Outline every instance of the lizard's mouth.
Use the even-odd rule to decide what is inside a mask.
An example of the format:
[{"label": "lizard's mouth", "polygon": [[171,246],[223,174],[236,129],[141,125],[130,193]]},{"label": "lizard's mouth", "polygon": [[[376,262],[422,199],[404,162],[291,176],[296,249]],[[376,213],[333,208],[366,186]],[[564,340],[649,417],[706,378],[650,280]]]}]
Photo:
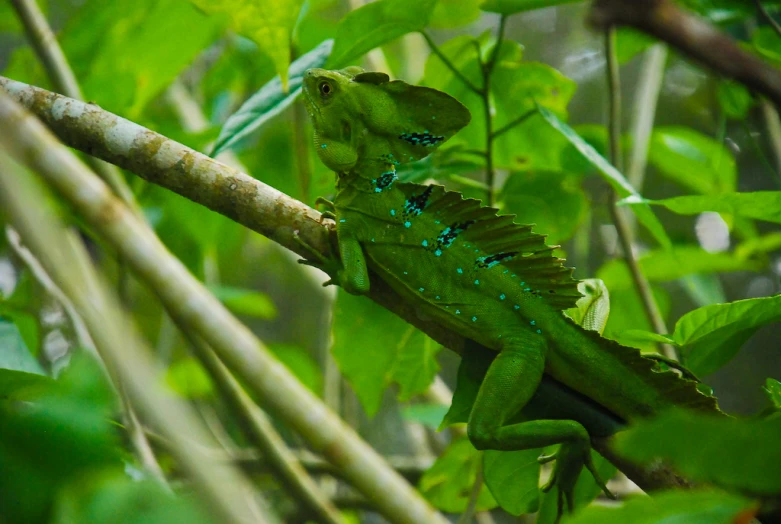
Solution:
[{"label": "lizard's mouth", "polygon": [[314,101],[308,89],[304,88],[303,91],[304,96],[303,101],[308,114],[313,121],[320,118],[320,109]]}]

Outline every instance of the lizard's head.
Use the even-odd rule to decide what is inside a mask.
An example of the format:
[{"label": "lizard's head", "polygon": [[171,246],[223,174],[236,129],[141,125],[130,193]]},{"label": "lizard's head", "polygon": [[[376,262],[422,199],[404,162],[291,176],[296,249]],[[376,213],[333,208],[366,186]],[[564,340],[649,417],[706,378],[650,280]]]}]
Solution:
[{"label": "lizard's head", "polygon": [[317,68],[305,70],[303,81],[303,100],[309,115],[316,127],[332,113],[344,112],[346,108],[342,107],[347,101],[347,87],[355,75],[363,71],[360,67],[351,67],[341,70],[329,70]]}]

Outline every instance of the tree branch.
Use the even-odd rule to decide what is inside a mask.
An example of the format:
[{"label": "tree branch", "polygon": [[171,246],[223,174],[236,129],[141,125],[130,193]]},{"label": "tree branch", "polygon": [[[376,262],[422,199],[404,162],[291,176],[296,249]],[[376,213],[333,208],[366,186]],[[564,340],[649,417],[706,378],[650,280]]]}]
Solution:
[{"label": "tree branch", "polygon": [[[297,230],[301,239],[324,254],[328,253],[329,230],[322,224],[318,213],[302,203],[247,175],[213,160],[165,137],[110,113],[92,104],[86,104],[31,86],[0,77],[0,93],[4,90],[44,121],[64,143],[126,168],[150,182],[163,186],[204,206],[222,214],[303,256],[308,255],[299,243],[293,239],[293,232]],[[460,354],[469,341],[459,334],[446,329],[432,321],[420,318],[414,308],[386,285],[382,280],[372,274],[370,298],[416,327],[444,346]],[[635,468],[630,478],[641,487],[661,488],[666,484],[648,480],[661,476],[659,465],[647,469]],[[606,445],[607,439],[595,439],[594,444],[603,456],[615,463],[622,462]],[[228,367],[239,376],[246,377],[246,370],[238,369],[220,355]],[[274,390],[270,404],[286,399],[278,390]],[[20,134],[17,122],[8,122],[9,128]],[[255,366],[253,358],[242,366]],[[134,235],[124,240],[137,242]],[[258,373],[265,374],[269,371],[261,367]],[[320,407],[321,402],[316,399],[315,404]],[[672,482],[668,487],[680,485]],[[248,386],[255,387],[249,379]],[[259,351],[255,345],[251,351]]]},{"label": "tree branch", "polygon": [[768,97],[777,106],[781,106],[781,71],[771,66],[752,54],[738,47],[734,41],[701,18],[679,8],[670,0],[594,0],[588,20],[592,25],[601,30],[611,26],[631,26],[670,44],[683,53],[709,67],[718,73],[738,81],[751,89]]},{"label": "tree branch", "polygon": [[[342,470],[353,486],[373,501],[389,520],[397,522],[447,522],[362,439],[297,380],[285,366],[276,360],[265,346],[189,273],[179,260],[172,256],[151,229],[118,200],[104,183],[85,168],[73,154],[56,141],[41,124],[0,91],[0,136],[7,151],[41,174],[79,214],[123,256],[139,277],[155,292],[174,319],[203,339],[226,365],[267,406],[304,437],[312,449],[320,453]],[[270,232],[272,236],[294,245],[293,230],[300,229],[324,245],[326,231],[318,222],[314,211],[264,184],[166,138],[91,105],[0,78],[0,85],[20,99],[30,101],[52,123],[66,123],[66,135],[94,154],[105,154],[105,159],[144,173],[152,180],[151,172],[157,169],[159,177],[188,197],[203,197],[215,206],[214,192],[225,200],[217,207],[235,209],[227,215],[233,218],[249,214],[255,218],[254,225]],[[81,137],[71,124],[79,119],[90,126]],[[90,148],[84,140],[86,136],[94,139]],[[288,219],[288,224],[280,223],[280,215]]]}]

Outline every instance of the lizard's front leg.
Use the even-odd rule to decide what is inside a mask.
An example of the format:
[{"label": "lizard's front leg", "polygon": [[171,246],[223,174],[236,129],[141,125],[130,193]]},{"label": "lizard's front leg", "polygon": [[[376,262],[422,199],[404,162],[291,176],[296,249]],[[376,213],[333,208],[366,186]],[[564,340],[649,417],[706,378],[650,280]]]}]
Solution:
[{"label": "lizard's front leg", "polygon": [[508,451],[531,449],[560,444],[559,450],[555,454],[539,459],[543,463],[555,459],[556,463],[550,481],[542,490],[546,491],[555,485],[559,488],[558,508],[561,515],[565,499],[569,510],[573,510],[573,493],[575,484],[583,466],[587,467],[608,496],[612,496],[596,473],[590,454],[590,438],[587,431],[580,423],[573,420],[534,420],[511,424],[507,423],[527,404],[539,386],[544,369],[546,346],[543,337],[536,339],[531,335],[519,340],[507,340],[499,354],[491,364],[480,388],[469,419],[467,429],[470,440],[477,449],[490,449]]},{"label": "lizard's front leg", "polygon": [[315,260],[301,259],[299,263],[316,267],[327,273],[332,278],[322,285],[337,284],[350,293],[359,295],[368,293],[370,285],[367,266],[363,249],[360,242],[346,219],[339,219],[337,210],[337,233],[339,252],[339,256],[324,256],[296,236],[297,241],[308,248],[313,254]]}]

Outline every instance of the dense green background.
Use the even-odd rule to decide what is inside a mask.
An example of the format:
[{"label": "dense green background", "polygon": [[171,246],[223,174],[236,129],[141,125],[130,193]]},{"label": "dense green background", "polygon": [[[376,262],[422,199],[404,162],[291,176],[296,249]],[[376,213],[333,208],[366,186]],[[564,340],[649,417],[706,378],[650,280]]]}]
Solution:
[{"label": "dense green background", "polygon": [[[311,129],[300,102],[294,101],[303,64],[329,67],[357,64],[451,93],[472,110],[473,122],[446,145],[444,150],[404,170],[401,176],[416,181],[435,179],[467,195],[484,199],[484,162],[468,151],[485,149],[485,118],[481,99],[433,53],[418,31],[425,31],[466,80],[482,86],[480,63],[493,53],[500,13],[510,15],[490,84],[493,129],[498,129],[539,106],[544,108],[494,141],[497,205],[522,223],[535,223],[550,243],[560,244],[577,278],[602,278],[610,291],[612,309],[605,335],[651,351],[654,337],[624,262],[620,258],[607,208],[609,184],[622,176],[592,152],[607,153],[607,97],[603,36],[583,25],[588,3],[554,0],[381,0],[366,5],[338,0],[189,2],[184,0],[46,1],[42,5],[89,101],[203,152],[214,147],[232,148],[248,174],[312,206],[317,196],[332,194],[334,177],[317,159],[310,146]],[[628,206],[639,211],[635,249],[683,359],[716,393],[724,410],[745,416],[780,404],[781,147],[768,131],[768,110],[743,87],[695,66],[673,50],[667,57],[642,186],[635,191],[659,205]],[[412,475],[429,501],[446,512],[464,512],[481,458],[464,438],[451,441],[448,434],[421,439],[439,424],[446,408],[425,402],[421,396],[438,372],[453,387],[458,359],[410,326],[363,298],[318,287],[325,276],[295,264],[295,258],[269,241],[204,208],[127,174],[149,223],[173,253],[267,343],[304,384],[323,397],[382,454],[438,460],[431,468]],[[118,419],[118,401],[91,360],[81,353],[56,306],[0,238],[0,522],[106,522],[120,516],[138,522],[206,519],[163,446],[158,451],[166,473],[182,482],[175,486],[181,497],[170,499],[152,481],[130,482],[140,475]],[[619,510],[587,510],[571,522],[629,522],[701,508],[702,522],[720,522],[751,506],[738,493],[778,495],[781,489],[768,464],[779,464],[778,421],[724,424],[672,415],[629,433],[618,443],[628,457],[668,456],[690,478],[719,482],[733,493],[661,496],[652,507],[649,500],[634,500]],[[205,412],[214,416],[239,446],[248,446],[240,427],[150,290],[130,281],[129,302],[136,321],[165,368],[166,383]],[[540,521],[551,522],[552,498],[540,499],[536,487],[536,451],[485,457],[485,488],[477,499],[477,510],[496,508],[498,503],[511,514],[533,512],[541,504]],[[781,65],[781,37],[758,16],[751,2],[737,0],[687,0],[679,3],[709,19],[770,64]],[[9,2],[0,3],[0,68],[3,76],[50,88]],[[627,159],[634,144],[630,132],[641,91],[642,52],[655,42],[650,37],[622,28],[617,34],[621,67],[625,135],[621,139]],[[252,472],[259,490],[282,520],[296,519],[296,504],[268,472]],[[103,272],[116,279],[118,264],[100,241],[85,235]],[[205,117],[205,126],[192,128],[183,117],[192,101]],[[598,492],[585,482],[578,500],[588,503]],[[293,447],[300,445],[283,423],[277,425]],[[347,508],[346,514],[360,521],[367,513]],[[738,192],[774,191],[765,195],[734,195]],[[34,414],[19,408],[20,402],[34,406]],[[505,520],[509,514],[497,508],[493,516]]]}]

